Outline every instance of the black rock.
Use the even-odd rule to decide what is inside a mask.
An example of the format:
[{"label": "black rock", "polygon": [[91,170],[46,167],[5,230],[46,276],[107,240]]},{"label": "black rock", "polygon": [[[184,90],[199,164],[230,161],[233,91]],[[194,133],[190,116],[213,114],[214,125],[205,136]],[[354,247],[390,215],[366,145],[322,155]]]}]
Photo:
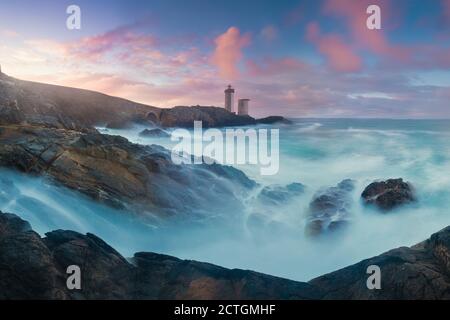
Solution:
[{"label": "black rock", "polygon": [[[161,254],[140,252],[134,255],[131,263],[101,239],[92,234],[85,235],[72,231],[59,230],[47,233],[44,239],[30,229],[28,223],[13,215],[0,213],[0,299],[53,300],[67,299],[114,300],[135,299],[139,300],[160,299],[242,299],[247,300],[262,299],[318,299],[322,295],[309,284],[279,278],[255,272],[235,269],[231,270],[210,264],[193,261],[182,260]],[[66,284],[68,267],[74,265],[79,266],[81,273],[81,290],[68,290]]]},{"label": "black rock", "polygon": [[255,121],[259,124],[274,124],[278,123],[285,124],[292,124],[292,121],[289,120],[281,116],[269,116],[269,117],[258,119]]},{"label": "black rock", "polygon": [[309,208],[309,214],[306,229],[306,233],[311,236],[315,236],[320,235],[328,231],[333,231],[341,228],[349,223],[350,218],[350,209],[352,205],[351,193],[354,189],[354,181],[349,179],[340,182],[336,187],[331,187],[320,191],[314,196]]},{"label": "black rock", "polygon": [[414,189],[410,183],[402,181],[404,180],[400,178],[398,179],[391,179],[384,181],[371,183],[370,185],[366,187],[361,196],[365,204],[374,205],[383,211],[388,211],[400,206],[411,203],[416,201]]},{"label": "black rock", "polygon": [[158,128],[154,128],[156,129],[144,129],[139,135],[143,137],[170,137],[170,134],[163,130]]}]

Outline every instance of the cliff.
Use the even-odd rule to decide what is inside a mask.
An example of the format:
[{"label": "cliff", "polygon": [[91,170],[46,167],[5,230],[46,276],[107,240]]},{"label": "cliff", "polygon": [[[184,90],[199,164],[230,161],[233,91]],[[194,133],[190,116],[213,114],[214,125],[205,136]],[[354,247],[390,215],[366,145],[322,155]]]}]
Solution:
[{"label": "cliff", "polygon": [[[163,109],[91,91],[27,81],[16,79],[0,73],[0,106],[6,106],[12,103],[23,113],[24,119],[30,124],[36,124],[73,130],[86,130],[98,125],[106,125],[111,128],[126,128],[134,123],[153,124],[169,127],[193,127],[193,120],[204,121],[205,126],[235,126],[256,124],[257,120],[248,116],[239,116],[231,113],[222,108],[212,107],[177,107],[170,109]],[[267,118],[271,124],[283,119]]]}]

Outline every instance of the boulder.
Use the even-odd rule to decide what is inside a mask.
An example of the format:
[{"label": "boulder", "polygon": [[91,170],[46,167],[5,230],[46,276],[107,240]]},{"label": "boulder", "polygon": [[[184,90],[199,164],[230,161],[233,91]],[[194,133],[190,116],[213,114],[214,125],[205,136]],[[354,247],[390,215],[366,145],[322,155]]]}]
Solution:
[{"label": "boulder", "polygon": [[405,182],[400,178],[398,179],[390,179],[385,181],[375,182],[366,187],[361,196],[365,204],[369,205],[373,205],[385,212],[389,211],[403,205],[411,203],[416,201],[416,198],[413,186],[409,182]]},{"label": "boulder", "polygon": [[307,219],[306,230],[306,234],[310,236],[318,236],[330,231],[334,231],[340,229],[348,224],[351,218],[350,210],[352,205],[351,193],[354,189],[354,181],[349,179],[341,181],[337,186],[324,189],[316,193],[311,202],[309,208],[309,213]]},{"label": "boulder", "polygon": [[145,129],[138,134],[142,137],[162,138],[165,137],[170,137],[170,134],[163,130],[159,128],[154,128],[156,129]]}]

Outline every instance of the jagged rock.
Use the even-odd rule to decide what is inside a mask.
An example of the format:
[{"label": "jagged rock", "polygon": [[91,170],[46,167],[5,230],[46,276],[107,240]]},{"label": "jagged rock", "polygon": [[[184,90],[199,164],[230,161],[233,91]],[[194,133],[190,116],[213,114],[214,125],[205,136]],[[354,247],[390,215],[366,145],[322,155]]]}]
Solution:
[{"label": "jagged rock", "polygon": [[391,179],[384,181],[371,183],[370,185],[366,187],[361,196],[363,199],[365,204],[374,205],[384,211],[388,211],[402,205],[411,203],[417,200],[414,193],[414,189],[410,183],[404,181],[401,179]]},{"label": "jagged rock", "polygon": [[311,236],[315,236],[320,235],[328,231],[333,231],[337,229],[340,229],[348,224],[351,217],[350,210],[352,204],[351,197],[351,193],[354,189],[354,181],[348,179],[339,183],[336,187],[332,187],[319,191],[314,197],[311,203],[310,203],[308,219],[306,227],[306,233]]},{"label": "jagged rock", "polygon": [[141,132],[138,134],[142,137],[170,137],[170,134],[163,130],[158,128],[154,128],[156,129],[145,129]]},{"label": "jagged rock", "polygon": [[[28,223],[14,215],[0,213],[0,289],[0,299],[186,299],[244,299],[248,300],[261,299],[400,299],[450,299],[450,226],[433,235],[427,240],[410,248],[402,247],[312,280],[306,283],[287,280],[250,271],[225,269],[211,264],[185,260],[154,253],[136,253],[130,262],[102,240],[92,234],[83,235],[72,231],[57,230],[46,234],[45,239],[32,231]],[[71,265],[78,265],[81,270],[81,290],[69,291],[66,286],[66,268]],[[368,278],[367,267],[375,264],[381,269],[381,290],[369,290],[366,283]]]},{"label": "jagged rock", "polygon": [[300,183],[293,183],[285,186],[273,185],[267,186],[263,188],[258,196],[258,199],[265,204],[276,205],[280,204],[285,203],[291,200],[295,197],[300,195],[304,193],[305,189],[304,185]]},{"label": "jagged rock", "polygon": [[[324,299],[369,299],[396,300],[441,299],[450,299],[450,267],[449,263],[450,249],[450,226],[434,234],[427,240],[410,248],[404,247],[392,250],[383,254],[313,280],[309,282],[320,289],[324,294]],[[377,265],[381,271],[381,290],[368,290],[366,283],[368,275],[364,275],[370,265]]]},{"label": "jagged rock", "polygon": [[[181,260],[173,257],[152,253],[136,253],[132,259],[133,265],[101,239],[91,234],[84,235],[71,231],[58,230],[48,233],[44,239],[29,229],[29,225],[18,217],[0,212],[0,285],[0,299],[159,299],[317,299],[321,295],[309,284],[287,280],[254,272],[235,269],[231,270],[205,263]],[[69,291],[66,286],[66,268],[75,264],[81,268],[81,290]]]},{"label": "jagged rock", "polygon": [[20,124],[24,122],[25,118],[23,114],[20,110],[18,106],[17,101],[7,101],[4,106],[0,104],[0,125],[9,124]]},{"label": "jagged rock", "polygon": [[[214,210],[215,213],[238,212],[244,208],[240,196],[257,185],[240,171],[233,168],[217,165],[175,165],[171,160],[170,151],[158,146],[144,146],[130,143],[125,138],[94,133],[83,134],[77,131],[59,130],[30,126],[21,127],[3,127],[0,133],[0,165],[15,168],[25,172],[48,176],[62,185],[81,192],[98,201],[120,209],[127,207],[133,212],[139,212],[143,217],[148,213],[152,216],[166,217],[177,216],[181,223],[183,216],[190,217],[186,213],[192,214]],[[202,196],[208,194],[208,199]]]}]

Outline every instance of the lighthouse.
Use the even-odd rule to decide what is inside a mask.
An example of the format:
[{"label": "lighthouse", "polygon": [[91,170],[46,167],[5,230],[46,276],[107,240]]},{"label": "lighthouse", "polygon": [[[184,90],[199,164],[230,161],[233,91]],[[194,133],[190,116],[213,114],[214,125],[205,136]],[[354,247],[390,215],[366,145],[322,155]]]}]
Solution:
[{"label": "lighthouse", "polygon": [[229,111],[229,112],[233,112],[234,106],[234,97],[235,91],[230,84],[227,89],[224,91],[225,95],[225,109]]},{"label": "lighthouse", "polygon": [[241,116],[248,115],[249,115],[249,103],[250,99],[239,99],[238,104],[238,115],[243,115]]}]

